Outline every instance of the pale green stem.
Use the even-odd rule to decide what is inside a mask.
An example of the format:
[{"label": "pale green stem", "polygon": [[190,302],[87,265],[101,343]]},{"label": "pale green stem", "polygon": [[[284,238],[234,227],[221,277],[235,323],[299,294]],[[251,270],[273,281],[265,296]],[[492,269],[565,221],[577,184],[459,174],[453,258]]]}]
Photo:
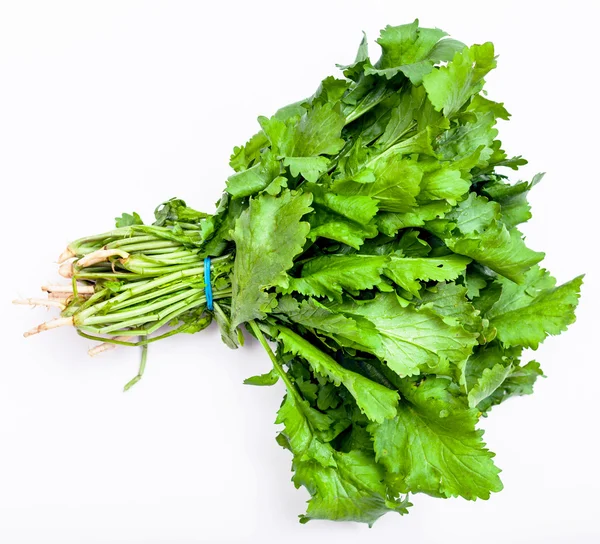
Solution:
[{"label": "pale green stem", "polygon": [[272,350],[259,327],[253,319],[249,323],[252,330],[271,360],[275,369],[284,382],[289,393],[296,397],[297,397],[297,392],[292,382],[275,354]]}]

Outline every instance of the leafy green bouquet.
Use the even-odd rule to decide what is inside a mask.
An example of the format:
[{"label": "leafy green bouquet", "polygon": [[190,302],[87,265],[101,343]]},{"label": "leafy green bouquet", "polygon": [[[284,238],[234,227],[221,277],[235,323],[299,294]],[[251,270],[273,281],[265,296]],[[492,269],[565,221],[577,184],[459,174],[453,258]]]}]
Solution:
[{"label": "leafy green bouquet", "polygon": [[92,353],[114,345],[143,346],[141,369],[126,389],[142,377],[148,344],[174,334],[199,332],[215,320],[228,347],[243,345],[242,325],[262,344],[272,363],[271,370],[244,383],[269,386],[281,379],[287,391],[275,422],[284,425],[276,440],[293,454],[293,483],[308,490],[310,498],[302,523],[312,519],[349,520],[372,523],[387,511],[407,513],[409,493],[423,492],[436,497],[486,498],[503,487],[477,421],[508,397],[530,393],[541,371],[538,362],[520,363],[524,348],[536,349],[548,334],[558,334],[574,321],[581,276],[560,286],[539,264],[544,254],[528,249],[517,226],[531,217],[526,193],[542,178],[510,184],[503,173],[526,163],[521,157],[508,158],[497,138],[496,120],[510,118],[503,105],[485,98],[483,78],[496,64],[492,43],[467,47],[437,29],[420,28],[415,23],[383,29],[378,40],[383,54],[372,63],[363,38],[355,62],[342,68],[345,78],[326,77],[312,97],[281,109],[271,117],[259,117],[260,131],[243,146],[235,148],[230,163],[234,171],[213,215],[192,210],[182,200],[171,200],[158,207],[153,225],[144,225],[137,213],[120,216],[115,230],[76,240],[61,257],[61,275],[71,278],[71,285],[45,285],[49,300],[29,299],[25,303],[59,306],[62,316],[25,334],[72,324],[80,335],[103,342]]}]

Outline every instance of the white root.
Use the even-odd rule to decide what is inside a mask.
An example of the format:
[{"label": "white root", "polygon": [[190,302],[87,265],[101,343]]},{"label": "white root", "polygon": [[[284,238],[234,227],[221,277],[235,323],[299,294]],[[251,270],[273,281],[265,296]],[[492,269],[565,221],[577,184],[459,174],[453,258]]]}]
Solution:
[{"label": "white root", "polygon": [[73,294],[65,293],[54,293],[50,292],[52,293],[48,293],[48,299],[51,300],[55,300],[64,304],[73,296]]},{"label": "white root", "polygon": [[[103,342],[92,348],[88,349],[88,354],[93,357],[99,354],[113,349],[119,345],[108,342]],[[128,341],[133,337],[122,336],[114,337],[114,340],[121,341]]]},{"label": "white root", "polygon": [[61,254],[58,258],[58,264],[61,264],[68,260],[74,258],[72,257],[76,257],[76,255],[68,246]]},{"label": "white root", "polygon": [[48,330],[64,326],[73,325],[74,321],[73,316],[67,317],[59,318],[43,323],[32,329],[24,333],[24,337],[28,337],[39,333]]},{"label": "white root", "polygon": [[110,257],[117,256],[122,259],[126,259],[130,256],[127,252],[117,249],[111,249],[109,250],[101,249],[88,254],[80,259],[75,259],[73,258],[63,261],[58,271],[61,276],[68,279],[72,278],[74,271],[74,265],[77,265],[77,269],[88,267],[98,263],[106,261],[110,259]]},{"label": "white root", "polygon": [[[51,294],[57,293],[62,293],[70,295],[73,295],[73,289],[71,284],[66,284],[64,285],[43,285],[41,288],[42,290]],[[77,290],[79,295],[90,294],[88,295],[94,294],[94,286],[88,285],[78,285]]]},{"label": "white root", "polygon": [[26,298],[28,299],[21,299],[13,300],[13,304],[22,305],[37,306],[56,307],[63,311],[67,306],[62,302],[60,300],[52,299]]},{"label": "white root", "polygon": [[118,249],[101,249],[88,254],[77,261],[77,265],[82,268],[86,267],[91,266],[98,263],[103,262],[114,256],[118,256],[123,259],[127,259],[130,255],[126,252]]},{"label": "white root", "polygon": [[59,267],[58,273],[63,277],[69,279],[72,277],[73,273],[73,260],[65,262]]}]

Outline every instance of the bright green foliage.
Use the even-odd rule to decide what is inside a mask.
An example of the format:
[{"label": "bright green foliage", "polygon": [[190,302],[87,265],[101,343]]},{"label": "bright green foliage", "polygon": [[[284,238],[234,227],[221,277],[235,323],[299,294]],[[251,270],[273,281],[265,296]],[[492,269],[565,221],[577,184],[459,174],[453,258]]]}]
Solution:
[{"label": "bright green foliage", "polygon": [[[326,78],[313,97],[260,120],[262,131],[231,158],[237,171],[227,184],[233,198],[250,197],[250,207],[282,186],[312,197],[312,211],[305,212],[296,239],[280,237],[276,246],[286,265],[264,264],[265,248],[255,242],[242,246],[247,226],[236,223],[236,261],[261,263],[256,270],[277,265],[263,280],[234,287],[233,325],[249,319],[266,319],[295,388],[282,408],[287,413],[291,395],[300,395],[312,410],[331,419],[319,432],[329,454],[306,437],[301,442],[320,454],[309,455],[294,445],[294,482],[307,488],[312,497],[302,522],[312,518],[349,519],[371,523],[387,509],[404,512],[404,507],[387,503],[383,497],[419,491],[438,497],[487,498],[502,487],[497,470],[476,426],[479,417],[510,396],[529,394],[541,370],[536,362],[520,364],[522,348],[536,348],[547,336],[560,333],[574,321],[581,277],[558,287],[554,279],[537,265],[544,255],[527,247],[517,226],[532,217],[526,194],[541,178],[512,184],[494,169],[502,165],[514,169],[527,162],[519,157],[509,159],[497,139],[497,120],[510,118],[506,108],[482,95],[485,75],[497,65],[492,43],[467,47],[437,29],[420,28],[417,23],[385,28],[377,41],[383,52],[378,62],[371,62],[365,37],[353,64],[344,67],[345,80]],[[284,232],[265,223],[266,240]],[[274,379],[267,375],[251,379],[259,385]],[[269,188],[276,175],[287,181]],[[256,277],[246,265],[244,277]],[[306,238],[301,251],[297,241]],[[285,437],[292,431],[286,422]]]},{"label": "bright green foliage", "polygon": [[375,383],[359,374],[346,369],[338,363],[334,359],[288,328],[281,326],[277,338],[283,342],[283,346],[285,351],[302,357],[307,360],[312,369],[316,374],[328,378],[337,386],[343,384],[356,401],[358,407],[371,420],[380,422],[395,415],[398,398],[398,393],[379,384]]},{"label": "bright green foliage", "polygon": [[484,82],[483,77],[496,66],[493,44],[488,42],[482,45],[475,45],[456,53],[452,61],[446,66],[441,67],[427,74],[423,79],[423,84],[428,94],[429,98],[436,110],[441,110],[446,117],[451,117],[459,111],[468,99],[482,90]]},{"label": "bright green foliage", "polygon": [[255,318],[262,319],[268,311],[274,295],[267,294],[266,290],[276,285],[285,286],[288,281],[286,273],[293,265],[293,258],[300,253],[310,228],[308,223],[300,221],[303,216],[310,211],[311,195],[306,193],[293,193],[287,190],[280,196],[260,195],[250,200],[249,207],[239,216],[232,235],[238,251],[233,270],[231,322],[233,327]]},{"label": "bright green foliage", "polygon": [[400,376],[413,375],[421,371],[426,373],[447,372],[447,362],[457,363],[468,358],[476,341],[476,334],[468,332],[462,326],[449,324],[426,309],[418,309],[412,304],[403,306],[393,293],[382,293],[373,299],[359,302],[347,302],[329,307],[348,316],[362,318],[362,323],[369,323],[373,325],[370,329],[375,337],[380,339],[381,343],[375,354]]},{"label": "bright green foliage", "polygon": [[[235,348],[243,342],[242,330],[248,328],[268,353],[274,368],[245,380],[248,385],[285,387],[285,398],[276,419],[283,426],[277,440],[292,453],[293,484],[304,487],[310,496],[301,523],[315,518],[372,523],[386,512],[407,513],[409,493],[482,500],[503,488],[493,458],[485,445],[477,422],[509,397],[530,394],[542,370],[525,352],[574,323],[582,277],[560,284],[538,264],[545,255],[528,248],[518,226],[532,217],[526,195],[541,178],[511,184],[505,173],[527,163],[520,157],[510,158],[501,147],[496,122],[510,118],[503,104],[487,98],[483,79],[497,65],[493,44],[466,46],[437,29],[421,28],[417,22],[384,28],[377,42],[383,51],[379,60],[371,61],[365,36],[353,63],[342,68],[344,77],[323,79],[313,96],[280,109],[271,117],[259,117],[260,131],[231,154],[232,173],[214,216],[200,213],[173,199],[158,208],[155,225],[143,225],[137,214],[122,214],[115,232],[79,240],[70,249],[79,257],[104,247],[132,251],[130,259],[115,257],[75,276],[97,287],[93,300],[75,299],[65,311],[84,335],[129,334],[150,343],[160,325],[180,326],[165,334],[200,331],[214,318],[227,345]],[[204,257],[212,257],[213,312],[207,311],[204,289]]]},{"label": "bright green foliage", "polygon": [[477,418],[476,412],[468,407],[458,392],[458,388],[448,379],[431,377],[418,381],[406,381],[401,388],[403,400],[398,409],[398,416],[379,425],[372,424],[376,457],[392,473],[398,475],[404,492],[423,492],[434,496],[445,497],[460,496],[472,500],[479,498],[487,499],[492,491],[501,491],[502,484],[498,476],[499,471],[492,462],[493,454],[487,450],[481,438],[482,432],[475,429]]},{"label": "bright green foliage", "polygon": [[[566,330],[567,326],[575,321],[574,311],[578,302],[580,288],[582,281],[582,275],[556,288],[544,289],[535,299],[525,294],[520,298],[523,305],[503,313],[495,313],[493,306],[490,311],[490,324],[497,329],[498,338],[507,346],[515,346],[519,345],[535,349],[549,335],[555,335]],[[523,323],[528,323],[528,327],[523,327]]]}]

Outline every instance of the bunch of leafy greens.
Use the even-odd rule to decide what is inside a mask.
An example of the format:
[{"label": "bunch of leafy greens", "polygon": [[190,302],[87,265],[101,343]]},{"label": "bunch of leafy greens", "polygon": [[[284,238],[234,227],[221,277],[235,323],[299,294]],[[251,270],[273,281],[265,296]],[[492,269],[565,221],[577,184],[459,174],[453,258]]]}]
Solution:
[{"label": "bunch of leafy greens", "polygon": [[[371,524],[385,512],[407,513],[409,493],[424,493],[437,497],[486,498],[503,487],[497,469],[477,427],[479,418],[511,396],[529,394],[542,371],[536,361],[520,362],[524,348],[536,349],[546,336],[558,334],[574,321],[581,276],[561,286],[539,263],[544,254],[527,248],[518,226],[532,217],[526,194],[541,178],[510,184],[503,173],[527,163],[520,157],[508,158],[497,138],[496,120],[510,118],[503,105],[484,97],[484,76],[497,65],[492,43],[467,47],[437,29],[420,28],[415,23],[385,28],[377,41],[383,50],[379,61],[371,62],[364,38],[353,63],[342,67],[344,77],[323,79],[314,96],[259,119],[261,130],[231,155],[232,175],[214,216],[194,211],[175,199],[158,208],[154,225],[143,225],[137,214],[120,217],[117,230],[71,243],[71,276],[95,294],[72,296],[64,313],[84,335],[115,343],[143,345],[174,332],[198,332],[216,318],[228,346],[235,347],[243,340],[239,326],[245,326],[264,346],[274,365],[268,373],[245,380],[250,385],[271,385],[281,379],[287,390],[276,421],[283,426],[276,440],[293,455],[293,483],[308,490],[310,498],[302,523],[312,519],[349,520]],[[206,310],[203,258],[212,257],[214,311]],[[152,336],[164,324],[177,325],[170,332]]]}]

